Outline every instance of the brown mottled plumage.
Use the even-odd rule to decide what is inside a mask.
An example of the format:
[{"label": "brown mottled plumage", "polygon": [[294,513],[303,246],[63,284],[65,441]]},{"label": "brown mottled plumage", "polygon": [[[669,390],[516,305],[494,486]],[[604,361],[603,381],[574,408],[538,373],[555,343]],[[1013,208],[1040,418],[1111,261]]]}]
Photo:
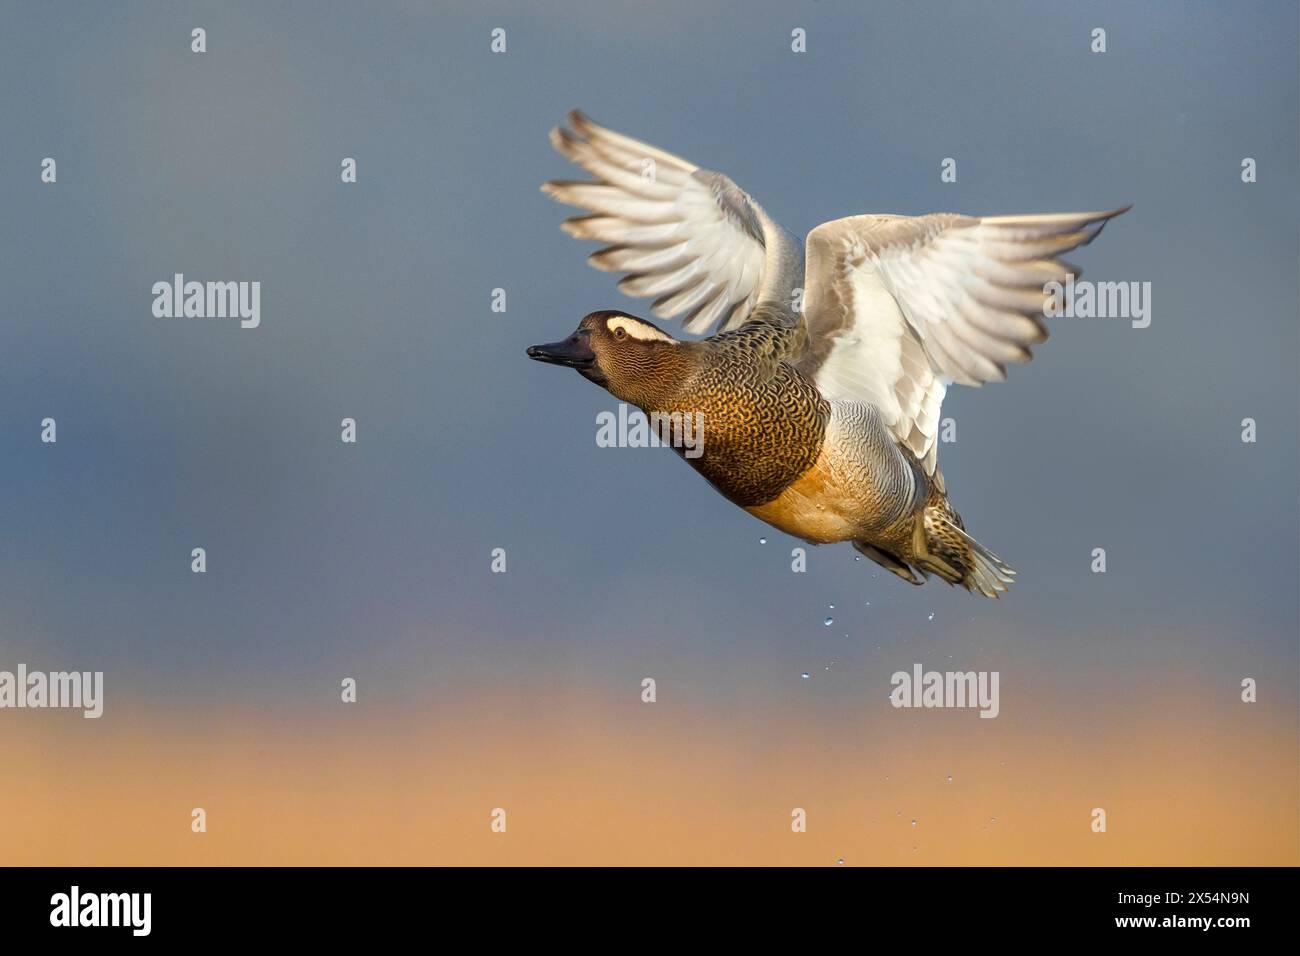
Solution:
[{"label": "brown mottled plumage", "polygon": [[699,457],[683,456],[726,497],[761,520],[812,543],[845,542],[904,579],[918,585],[931,574],[994,598],[1006,590],[1016,573],[971,537],[950,502],[936,460],[940,404],[948,385],[1002,380],[1008,363],[1029,361],[1031,346],[1047,338],[1042,320],[1051,285],[1079,272],[1053,257],[1093,239],[1108,219],[1123,211],[981,218],[944,214],[918,217],[856,216],[823,224],[810,232],[804,249],[727,177],[595,124],[577,112],[551,138],[559,152],[597,177],[591,181],[545,183],[543,190],[557,199],[593,211],[564,223],[571,235],[610,243],[588,260],[599,269],[628,272],[619,287],[632,295],[656,296],[652,312],[665,317],[680,315],[689,331],[723,328],[704,341],[680,341],[649,322],[615,310],[590,313],[568,340],[528,349],[531,358],[567,366],[649,414],[667,415],[667,441],[680,445],[671,421],[698,415],[704,427]]},{"label": "brown mottled plumage", "polygon": [[648,408],[643,410],[698,412],[705,426],[702,456],[687,460],[727,498],[742,507],[756,507],[772,500],[814,465],[820,452],[831,407],[812,384],[782,358],[792,330],[763,325],[749,325],[701,343],[683,343],[675,348],[689,364],[671,408]]}]

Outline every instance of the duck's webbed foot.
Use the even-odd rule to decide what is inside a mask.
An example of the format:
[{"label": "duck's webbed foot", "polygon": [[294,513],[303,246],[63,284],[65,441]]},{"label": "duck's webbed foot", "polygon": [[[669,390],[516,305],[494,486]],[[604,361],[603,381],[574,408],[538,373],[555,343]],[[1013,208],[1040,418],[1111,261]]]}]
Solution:
[{"label": "duck's webbed foot", "polygon": [[893,555],[883,551],[863,541],[856,541],[852,542],[854,549],[911,584],[916,585],[923,584],[928,574],[923,577],[917,574],[916,570]]}]

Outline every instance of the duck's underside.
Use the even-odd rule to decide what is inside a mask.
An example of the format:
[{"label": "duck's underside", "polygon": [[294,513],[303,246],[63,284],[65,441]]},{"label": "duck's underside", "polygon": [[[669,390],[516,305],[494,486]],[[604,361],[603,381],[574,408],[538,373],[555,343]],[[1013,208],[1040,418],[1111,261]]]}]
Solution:
[{"label": "duck's underside", "polygon": [[856,550],[910,583],[920,585],[933,573],[951,584],[995,598],[1013,582],[1016,572],[965,532],[962,520],[948,502],[941,473],[926,474],[923,466],[872,422],[875,416],[866,415],[866,422],[835,407],[816,463],[771,501],[746,507],[748,512],[779,529],[814,544],[851,542]]},{"label": "duck's underside", "polygon": [[944,494],[938,492],[925,507],[878,531],[862,531],[862,511],[840,511],[843,500],[833,496],[798,501],[799,490],[767,505],[745,508],[752,514],[779,529],[814,544],[849,541],[857,551],[911,584],[921,585],[934,573],[949,583],[994,598],[1007,591],[1017,572],[964,531],[960,516],[952,510]]}]

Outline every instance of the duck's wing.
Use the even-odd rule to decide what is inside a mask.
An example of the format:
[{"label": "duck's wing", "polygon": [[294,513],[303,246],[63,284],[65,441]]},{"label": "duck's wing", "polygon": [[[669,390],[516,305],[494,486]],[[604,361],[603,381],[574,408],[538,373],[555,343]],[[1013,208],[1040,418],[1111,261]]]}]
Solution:
[{"label": "duck's wing", "polygon": [[587,259],[595,269],[628,273],[618,284],[623,293],[636,297],[656,297],[650,311],[661,319],[682,316],[685,330],[699,334],[718,326],[729,330],[745,323],[759,301],[777,301],[789,309],[793,290],[803,279],[803,247],[726,175],[700,168],[675,155],[597,125],[578,111],[569,114],[570,127],[551,130],[551,141],[558,152],[597,178],[589,181],[550,181],[541,190],[559,201],[590,210],[592,214],[569,219],[561,227],[572,236],[610,244]]},{"label": "duck's wing", "polygon": [[940,408],[948,383],[975,385],[1006,379],[1006,364],[1031,360],[1030,346],[1048,338],[1044,324],[1045,284],[1080,272],[1055,257],[1094,239],[1108,220],[1126,208],[1103,212],[987,217],[938,214],[915,217],[867,215],[844,218],[820,225],[807,236],[803,351],[794,362],[830,398],[849,398],[874,404],[892,433],[933,473]]}]

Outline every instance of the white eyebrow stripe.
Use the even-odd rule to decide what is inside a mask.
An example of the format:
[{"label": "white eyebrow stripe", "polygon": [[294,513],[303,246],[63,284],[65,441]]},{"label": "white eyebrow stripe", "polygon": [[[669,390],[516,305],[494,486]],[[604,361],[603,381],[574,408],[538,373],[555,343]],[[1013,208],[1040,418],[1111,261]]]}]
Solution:
[{"label": "white eyebrow stripe", "polygon": [[640,341],[660,341],[672,344],[679,344],[677,340],[653,327],[629,317],[618,316],[607,319],[607,328],[612,332],[621,328],[629,336]]}]

